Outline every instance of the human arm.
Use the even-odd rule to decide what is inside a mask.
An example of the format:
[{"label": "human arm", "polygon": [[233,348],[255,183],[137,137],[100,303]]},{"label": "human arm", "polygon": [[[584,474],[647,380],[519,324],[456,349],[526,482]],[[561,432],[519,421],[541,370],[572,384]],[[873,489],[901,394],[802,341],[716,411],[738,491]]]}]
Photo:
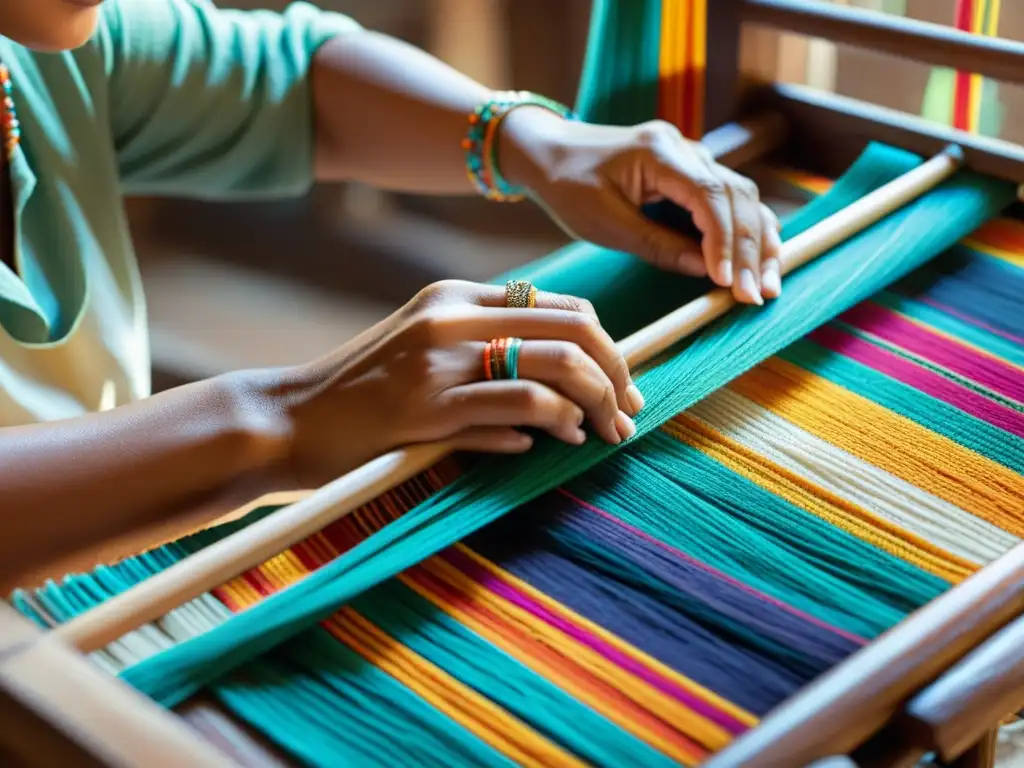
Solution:
[{"label": "human arm", "polygon": [[[279,197],[304,193],[315,180],[359,180],[395,190],[442,194],[471,193],[461,146],[469,113],[493,92],[413,46],[360,28],[349,19],[302,3],[291,4],[283,14],[218,9],[205,0],[107,0],[95,44],[108,79],[106,104],[126,192],[216,198]],[[709,274],[719,285],[732,285],[737,301],[754,302],[779,294],[777,220],[759,200],[756,185],[715,163],[699,145],[685,140],[674,127],[659,123],[620,127],[569,123],[533,107],[514,110],[501,125],[497,162],[508,181],[524,187],[572,236],[639,256],[667,270],[696,275]],[[665,198],[691,211],[704,238],[699,242],[650,221],[639,212],[643,204]]]},{"label": "human arm", "polygon": [[[718,285],[731,286],[737,300],[752,304],[780,294],[778,220],[760,201],[756,184],[716,163],[700,145],[685,140],[675,127],[657,121],[637,126],[597,126],[563,120],[546,109],[530,106],[513,110],[499,126],[497,162],[504,178],[526,190],[573,236],[641,256],[667,270],[692,275],[709,274]],[[412,193],[463,194],[475,190],[468,178],[462,141],[468,129],[467,116],[496,94],[423,51],[383,35],[363,32],[327,41],[314,58],[312,76],[316,129],[316,175],[321,180],[353,180]],[[701,243],[648,220],[641,212],[641,205],[665,198],[690,211],[703,236]]]},{"label": "human arm", "polygon": [[285,436],[248,375],[233,374],[183,386],[113,410],[53,422],[0,428],[0,585],[9,584],[13,578],[114,539],[156,529],[186,529],[203,526],[272,486],[283,455]]},{"label": "human arm", "polygon": [[[462,450],[516,453],[527,450],[533,441],[520,429],[536,428],[572,444],[583,440],[583,419],[589,419],[595,438],[617,443],[633,434],[631,417],[643,406],[622,359],[585,301],[541,293],[534,309],[507,309],[501,287],[446,281],[427,288],[396,313],[319,360],[290,368],[239,372],[178,388],[113,410],[58,422],[0,429],[0,587],[116,539],[158,530],[179,535],[204,525],[267,492],[313,488],[401,445],[443,440]],[[519,356],[519,380],[484,381],[482,355],[487,338],[525,337]]]}]

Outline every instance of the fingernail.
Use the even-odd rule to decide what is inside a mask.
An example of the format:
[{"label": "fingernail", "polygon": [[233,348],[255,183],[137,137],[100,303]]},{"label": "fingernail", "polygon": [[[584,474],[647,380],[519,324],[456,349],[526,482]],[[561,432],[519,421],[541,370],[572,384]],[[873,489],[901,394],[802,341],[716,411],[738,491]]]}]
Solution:
[{"label": "fingernail", "polygon": [[739,290],[743,293],[755,303],[759,305],[763,304],[763,300],[753,272],[749,269],[744,269],[740,270],[739,281]]},{"label": "fingernail", "polygon": [[636,426],[630,417],[620,410],[616,415],[615,420],[616,429],[623,440],[627,440],[633,437],[636,433]]},{"label": "fingernail", "polygon": [[572,440],[576,445],[580,445],[584,443],[586,439],[586,435],[585,431],[581,429],[577,429],[572,436]]},{"label": "fingernail", "polygon": [[777,272],[769,271],[762,275],[762,286],[763,292],[777,297],[781,292],[781,281]]},{"label": "fingernail", "polygon": [[634,384],[630,384],[626,390],[626,398],[633,411],[634,416],[642,410],[645,404],[645,401],[641,392]]},{"label": "fingernail", "polygon": [[732,262],[728,260],[720,262],[719,273],[720,284],[725,287],[731,287],[733,280],[733,271]]}]

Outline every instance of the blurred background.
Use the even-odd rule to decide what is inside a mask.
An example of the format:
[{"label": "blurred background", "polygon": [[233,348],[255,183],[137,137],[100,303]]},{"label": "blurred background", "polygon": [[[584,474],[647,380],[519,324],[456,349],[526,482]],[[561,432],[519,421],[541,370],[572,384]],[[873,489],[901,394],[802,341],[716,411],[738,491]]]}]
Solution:
[{"label": "blurred background", "polygon": [[[320,186],[303,199],[277,203],[219,204],[173,200],[132,199],[128,202],[150,308],[156,389],[242,367],[297,363],[323,353],[395,310],[425,284],[450,276],[479,281],[543,255],[567,241],[564,235],[533,205],[493,205],[477,199],[419,198],[381,193],[354,185]],[[586,41],[591,0],[313,0],[318,6],[351,15],[366,27],[399,37],[427,50],[492,87],[533,90],[572,104]],[[812,39],[751,29],[744,32],[743,67],[752,77],[805,84],[950,124],[954,120],[950,96],[954,73]],[[959,0],[806,0],[856,6],[1024,40],[1024,3],[974,0],[972,18],[965,18]],[[1024,143],[1024,89],[983,82],[969,129]],[[282,10],[289,0],[219,0],[222,7]]]}]

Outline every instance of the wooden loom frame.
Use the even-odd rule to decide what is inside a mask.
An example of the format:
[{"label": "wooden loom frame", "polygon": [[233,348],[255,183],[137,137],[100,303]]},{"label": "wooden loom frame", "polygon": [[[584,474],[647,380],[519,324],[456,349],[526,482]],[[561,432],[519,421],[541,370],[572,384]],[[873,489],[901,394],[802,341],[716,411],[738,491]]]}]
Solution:
[{"label": "wooden loom frame", "polygon": [[[918,611],[770,713],[759,726],[707,761],[709,766],[787,767],[815,764],[908,766],[930,751],[963,767],[991,765],[994,732],[1003,718],[1024,708],[1024,548],[1023,544]],[[1024,83],[1024,44],[973,36],[941,26],[852,9],[794,0],[708,0],[708,62],[705,122],[722,161],[735,167],[771,153],[807,170],[835,176],[846,168],[871,139],[931,156],[952,142],[963,149],[967,164],[980,172],[1024,183],[1024,147],[972,136],[873,106],[795,86],[743,82],[739,66],[741,24],[749,23],[824,38],[938,65],[956,66],[1007,82]],[[41,632],[13,610],[0,603],[0,761],[5,765],[225,766],[235,763],[143,696],[97,670],[58,635]],[[731,123],[755,115],[753,122]]]}]

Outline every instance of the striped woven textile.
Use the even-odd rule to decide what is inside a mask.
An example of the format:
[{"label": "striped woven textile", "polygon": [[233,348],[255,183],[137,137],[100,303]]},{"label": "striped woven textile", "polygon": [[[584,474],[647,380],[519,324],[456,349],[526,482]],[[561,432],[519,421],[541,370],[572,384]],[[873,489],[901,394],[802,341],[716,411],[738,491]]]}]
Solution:
[{"label": "striped woven textile", "polygon": [[[220,703],[301,763],[329,766],[459,766],[696,765],[756,724],[777,704],[1021,540],[1024,525],[1024,223],[1001,219],[757,365],[632,445],[399,575],[362,592],[327,619],[244,664],[209,690]],[[620,122],[667,115],[690,136],[700,136],[707,0],[597,2],[580,104],[586,117]],[[113,674],[214,627],[321,568],[473,469],[462,457],[446,462],[291,549],[92,656]],[[121,562],[11,597],[13,605],[45,627],[64,621],[273,510],[261,510],[244,519]],[[580,294],[601,293],[618,337],[671,308],[675,287],[662,275],[633,279],[632,262],[582,246],[554,256],[534,272],[553,276],[567,259],[578,259],[568,274]],[[827,191],[830,181],[786,170],[781,175],[808,200]]]},{"label": "striped woven textile", "polygon": [[[311,764],[544,765],[698,764],[811,680],[1021,540],[1024,523],[1024,223],[998,219],[921,269],[764,362],[644,438],[643,450],[625,449],[595,469],[353,601],[320,626],[241,669],[216,695],[227,708],[299,759]],[[323,565],[449,483],[463,468],[451,460],[155,625],[134,633],[93,658],[113,672],[216,624]],[[15,598],[14,605],[44,625],[61,622],[246,523],[249,519]],[[785,178],[807,195],[825,190],[829,181],[789,172]]]}]

